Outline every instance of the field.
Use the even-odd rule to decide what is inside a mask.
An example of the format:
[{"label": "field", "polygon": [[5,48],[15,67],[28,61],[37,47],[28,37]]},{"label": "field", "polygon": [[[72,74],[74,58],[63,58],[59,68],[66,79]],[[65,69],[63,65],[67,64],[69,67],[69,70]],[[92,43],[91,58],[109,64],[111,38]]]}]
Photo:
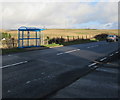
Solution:
[{"label": "field", "polygon": [[[106,29],[102,29],[100,30],[94,29],[48,29],[44,31],[43,31],[45,39],[47,36],[51,38],[55,37],[59,37],[63,36],[61,37],[74,36],[81,36],[79,37],[83,36],[83,37],[87,35],[88,36],[89,34],[90,37],[94,36],[98,34],[117,34],[118,36],[118,30],[116,29],[108,29],[110,30]],[[12,31],[14,30],[10,31],[11,30],[2,30],[2,32],[6,32],[10,34],[11,34],[11,36],[17,39],[17,35],[18,31],[16,30]]]},{"label": "field", "polygon": [[[62,45],[67,45],[78,44],[90,42],[95,41],[99,41],[97,40],[94,38],[92,38],[96,35],[101,34],[114,34],[118,35],[118,31],[117,29],[112,30],[108,29],[110,30],[101,29],[103,30],[91,29],[48,29],[41,32],[44,33],[44,37],[41,43],[41,45],[43,45],[47,47],[52,47]],[[13,36],[15,39],[13,44],[12,41],[6,42],[5,41],[1,43],[3,44],[1,46],[0,44],[0,48],[10,48],[17,47],[18,45],[18,40],[17,42],[18,35],[18,31],[16,30],[0,30],[0,32],[6,32],[10,34],[12,38]],[[33,39],[29,41],[29,46],[30,44],[31,46],[36,44],[36,40],[33,40]],[[35,33],[34,35],[35,32],[30,32],[30,37],[33,38],[35,37]],[[60,43],[57,43],[58,40],[61,41],[58,39],[62,39],[62,37],[65,41],[59,44]],[[27,34],[28,33],[24,32],[24,37],[27,38]],[[28,45],[27,43],[28,43],[25,39],[24,41],[24,45]],[[86,40],[81,40],[81,38],[84,39]],[[55,38],[56,38],[56,40],[52,39]],[[51,39],[52,41],[50,44]],[[48,36],[49,38],[49,39],[47,38]],[[54,44],[51,44],[52,43]]]}]

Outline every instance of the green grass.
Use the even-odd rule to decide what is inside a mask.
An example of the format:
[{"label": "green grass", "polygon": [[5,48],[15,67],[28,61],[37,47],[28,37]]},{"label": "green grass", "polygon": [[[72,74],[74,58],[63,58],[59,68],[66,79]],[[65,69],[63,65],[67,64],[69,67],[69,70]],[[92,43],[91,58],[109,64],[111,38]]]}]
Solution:
[{"label": "green grass", "polygon": [[64,46],[59,44],[53,43],[52,44],[44,45],[46,47],[53,47],[60,46]]},{"label": "green grass", "polygon": [[72,45],[79,44],[92,42],[96,42],[98,40],[94,39],[90,40],[88,39],[84,39],[86,40],[77,40],[66,42],[59,44],[54,43],[46,45],[44,45],[40,47],[36,48],[38,47],[28,48],[14,48],[6,49],[2,49],[2,55],[7,54],[13,53],[24,52],[32,50],[38,50],[52,47],[56,47],[63,46]]},{"label": "green grass", "polygon": [[78,40],[66,42],[65,42],[61,44],[65,46],[68,45],[80,44],[92,42],[96,42],[98,40],[92,40],[86,39],[84,40]]},{"label": "green grass", "polygon": [[22,52],[26,51],[25,48],[13,48],[9,49],[2,49],[2,55],[7,54],[13,53]]}]

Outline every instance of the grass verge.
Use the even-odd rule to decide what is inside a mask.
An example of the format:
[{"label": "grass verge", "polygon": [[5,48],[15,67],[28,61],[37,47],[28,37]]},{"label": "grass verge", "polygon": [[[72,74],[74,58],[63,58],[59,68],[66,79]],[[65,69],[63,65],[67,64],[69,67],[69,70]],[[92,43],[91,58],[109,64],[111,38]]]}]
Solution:
[{"label": "grass verge", "polygon": [[23,52],[34,50],[40,50],[52,47],[56,47],[63,46],[72,45],[79,44],[92,42],[96,42],[98,40],[90,40],[84,39],[86,40],[78,40],[66,42],[58,44],[54,43],[46,45],[40,46],[42,47],[38,47],[24,48],[14,48],[6,49],[2,49],[2,55],[14,53]]},{"label": "grass verge", "polygon": [[53,44],[43,45],[46,47],[53,47],[64,46],[61,44],[52,43]]}]

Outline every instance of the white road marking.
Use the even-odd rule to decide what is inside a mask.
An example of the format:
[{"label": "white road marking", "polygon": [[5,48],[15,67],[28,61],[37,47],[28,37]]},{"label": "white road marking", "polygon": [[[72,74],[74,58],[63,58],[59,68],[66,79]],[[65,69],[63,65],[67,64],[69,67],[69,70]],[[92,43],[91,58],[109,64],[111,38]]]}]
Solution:
[{"label": "white road marking", "polygon": [[10,93],[12,91],[9,90],[6,92]]},{"label": "white road marking", "polygon": [[119,51],[115,52],[115,53],[119,53],[117,52]]},{"label": "white road marking", "polygon": [[14,64],[6,65],[2,67],[0,67],[0,68],[4,68],[17,65],[29,62],[27,61],[22,61],[24,62],[19,62]]},{"label": "white road marking", "polygon": [[105,57],[99,60],[102,61],[108,58]]},{"label": "white road marking", "polygon": [[112,54],[109,56],[113,56],[115,54]]},{"label": "white road marking", "polygon": [[27,81],[26,84],[28,84],[32,81]]},{"label": "white road marking", "polygon": [[91,48],[89,47],[88,47],[86,48]]},{"label": "white road marking", "polygon": [[81,49],[77,49],[75,50],[79,50]]},{"label": "white road marking", "polygon": [[74,52],[79,50],[81,49],[77,49],[73,50],[65,52],[65,53],[69,53]]},{"label": "white road marking", "polygon": [[79,50],[81,49],[74,49],[76,50],[67,51],[63,53],[59,53],[56,55],[61,55],[65,53],[69,53],[74,52]]},{"label": "white road marking", "polygon": [[90,67],[94,65],[96,65],[96,63],[91,63],[93,64],[87,65]]},{"label": "white road marking", "polygon": [[94,66],[92,67],[97,68],[99,66]]},{"label": "white road marking", "polygon": [[65,52],[66,53],[70,53],[78,50],[73,50]]},{"label": "white road marking", "polygon": [[64,53],[59,53],[56,55],[60,55]]},{"label": "white road marking", "polygon": [[106,72],[113,73],[115,73],[119,71],[117,70],[107,69],[99,68],[95,70],[100,71]]}]

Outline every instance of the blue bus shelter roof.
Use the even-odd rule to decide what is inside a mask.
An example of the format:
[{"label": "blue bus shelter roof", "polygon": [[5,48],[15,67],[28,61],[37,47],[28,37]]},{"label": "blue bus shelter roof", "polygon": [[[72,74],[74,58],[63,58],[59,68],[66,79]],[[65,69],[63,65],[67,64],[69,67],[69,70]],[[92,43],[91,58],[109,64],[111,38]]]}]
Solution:
[{"label": "blue bus shelter roof", "polygon": [[21,27],[17,29],[20,31],[42,31],[46,29],[42,29],[34,27]]}]

